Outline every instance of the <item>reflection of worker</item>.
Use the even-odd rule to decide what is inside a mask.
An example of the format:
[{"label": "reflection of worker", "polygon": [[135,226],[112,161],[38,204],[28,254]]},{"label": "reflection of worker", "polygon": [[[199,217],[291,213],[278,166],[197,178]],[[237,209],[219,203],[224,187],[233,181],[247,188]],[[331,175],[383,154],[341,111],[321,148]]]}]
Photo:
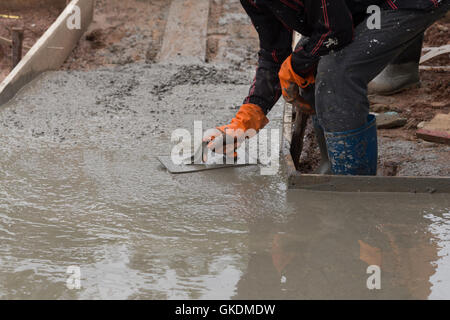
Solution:
[{"label": "reflection of worker", "polygon": [[[425,29],[449,10],[448,0],[265,0],[240,0],[259,34],[260,42],[259,60],[255,78],[247,98],[230,124],[218,128],[217,132],[207,137],[210,149],[221,150],[223,140],[217,138],[227,134],[239,140],[244,132],[249,129],[260,130],[268,123],[267,115],[282,93],[286,100],[296,105],[303,111],[317,114],[316,126],[324,130],[316,130],[319,143],[324,149],[322,161],[331,163],[331,169],[334,174],[376,175],[377,155],[376,123],[369,113],[369,103],[367,97],[367,84],[393,60],[422,37]],[[366,16],[368,5],[380,5],[380,17],[381,28],[369,29],[371,18]],[[299,93],[299,88],[315,88],[315,106],[311,106]],[[305,36],[292,53],[291,44],[293,29]],[[237,144],[226,146],[225,152],[235,148]]]},{"label": "reflection of worker", "polygon": [[249,225],[249,258],[248,267],[237,285],[236,299],[323,299],[375,297],[378,292],[372,292],[365,287],[366,269],[365,262],[359,259],[359,249],[357,241],[359,230],[355,230],[349,235],[343,235],[341,225],[333,225],[335,217],[326,215],[326,222],[317,214],[311,215],[307,213],[299,212],[287,225],[281,225],[269,224],[265,221]]},{"label": "reflection of worker", "polygon": [[[369,214],[355,220],[354,210],[321,211],[322,205],[321,200],[305,202],[306,209],[299,210],[289,218],[287,223],[278,224],[268,219],[257,221],[249,221],[249,255],[248,266],[237,285],[236,299],[384,299],[427,299],[431,292],[429,279],[435,271],[432,262],[438,260],[436,245],[431,242],[426,226],[421,226],[417,215],[402,216],[394,218],[389,214],[374,216]],[[370,276],[367,272],[368,266],[377,266],[381,269],[380,280],[381,290],[371,290],[367,286],[367,281]],[[413,229],[416,233],[414,237],[410,237]]]}]

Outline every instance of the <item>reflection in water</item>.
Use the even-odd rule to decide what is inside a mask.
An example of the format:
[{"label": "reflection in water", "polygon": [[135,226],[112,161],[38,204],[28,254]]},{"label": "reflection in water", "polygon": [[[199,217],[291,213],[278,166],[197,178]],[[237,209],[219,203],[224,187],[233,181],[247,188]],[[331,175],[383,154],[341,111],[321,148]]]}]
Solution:
[{"label": "reflection in water", "polygon": [[[249,248],[250,261],[247,269],[239,283],[236,298],[284,298],[291,299],[352,298],[356,299],[387,298],[422,299],[439,297],[434,294],[436,273],[434,263],[442,252],[438,246],[450,246],[442,241],[449,235],[449,229],[441,228],[442,232],[439,236],[434,232],[430,232],[430,225],[423,212],[437,203],[449,205],[446,197],[376,194],[340,194],[291,191],[287,203],[299,209],[290,214],[287,222],[281,224],[269,220],[259,221],[249,224],[250,233]],[[366,282],[370,274],[366,274],[368,265],[377,265],[381,267],[381,290],[368,290]],[[441,297],[450,297],[448,268],[440,278],[446,286],[442,290]]]},{"label": "reflection in water", "polygon": [[[70,110],[84,120],[76,124],[85,130],[67,144],[55,142],[49,138],[34,138],[13,127],[0,127],[0,298],[78,299],[194,299],[265,298],[288,299],[333,298],[450,298],[449,242],[450,200],[447,195],[375,194],[340,194],[316,192],[287,191],[283,175],[261,176],[258,167],[219,170],[179,176],[173,176],[164,171],[154,156],[169,153],[170,131],[198,118],[198,113],[192,112],[176,117],[160,114],[157,119],[167,132],[134,139],[127,131],[151,119],[147,109],[140,110],[139,118],[113,117],[97,132],[98,118],[85,116],[96,105],[94,93],[82,97],[83,104]],[[174,90],[171,105],[189,107],[189,103],[203,103],[212,114],[228,119],[233,110],[223,111],[222,105],[233,105],[237,86],[230,86],[230,94],[217,96],[214,101],[203,93],[214,92],[214,87],[200,86],[187,88],[195,99],[187,100],[183,85]],[[368,265],[381,265],[381,290],[368,290],[366,286]],[[81,270],[81,290],[69,290],[66,286],[68,266],[79,266]],[[24,130],[31,130],[35,124],[26,123],[28,108],[0,112],[0,122],[7,123],[13,113],[23,113]],[[280,105],[271,114],[271,127],[279,127],[281,115]],[[144,94],[136,94],[130,104],[148,106]],[[46,103],[29,97],[36,107],[35,118]],[[123,121],[125,130],[110,124]],[[211,101],[222,109],[210,110]],[[241,86],[242,95],[246,94],[247,86]],[[97,82],[97,75],[92,75],[91,83]],[[65,125],[78,118],[70,116]]]},{"label": "reflection in water", "polygon": [[[44,149],[35,152],[28,163],[15,156],[2,160],[0,231],[0,292],[2,298],[171,299],[269,298],[280,299],[341,298],[409,298],[420,299],[449,297],[450,273],[448,268],[450,201],[445,195],[372,194],[345,194],[314,192],[287,191],[282,176],[260,177],[257,169],[252,167],[182,176],[170,176],[145,153],[105,152],[98,150],[68,150]],[[80,266],[82,274],[82,290],[69,290],[65,287],[67,266]],[[366,286],[368,265],[381,265],[381,290],[369,290]]]}]

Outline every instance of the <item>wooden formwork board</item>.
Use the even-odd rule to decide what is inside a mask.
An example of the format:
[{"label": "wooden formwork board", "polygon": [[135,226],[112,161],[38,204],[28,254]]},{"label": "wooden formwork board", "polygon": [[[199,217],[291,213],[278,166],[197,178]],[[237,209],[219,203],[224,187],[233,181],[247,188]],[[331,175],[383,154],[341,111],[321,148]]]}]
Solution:
[{"label": "wooden formwork board", "polygon": [[292,129],[292,106],[286,103],[284,108],[283,125],[283,138],[281,154],[285,169],[288,181],[288,187],[291,189],[302,189],[320,191],[349,192],[396,192],[419,193],[450,193],[450,177],[396,177],[374,176],[344,176],[332,175],[302,174],[296,170],[290,154],[290,150]]},{"label": "wooden formwork board", "polygon": [[205,62],[206,56],[207,34],[209,11],[209,0],[172,0],[167,20],[162,47],[158,56],[158,60],[162,62]]},{"label": "wooden formwork board", "polygon": [[[32,47],[21,61],[4,80],[0,85],[0,105],[1,105],[12,99],[21,88],[43,72],[57,69],[62,65],[74,48],[81,37],[87,29],[93,18],[94,0],[72,0],[67,6],[57,19],[37,42]],[[80,20],[80,28],[73,28],[74,14],[78,16],[78,11]]]}]

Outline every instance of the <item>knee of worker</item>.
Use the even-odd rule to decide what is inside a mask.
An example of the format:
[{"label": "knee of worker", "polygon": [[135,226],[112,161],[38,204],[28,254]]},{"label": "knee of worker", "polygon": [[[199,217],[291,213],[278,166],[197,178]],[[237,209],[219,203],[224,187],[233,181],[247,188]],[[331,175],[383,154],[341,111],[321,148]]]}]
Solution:
[{"label": "knee of worker", "polygon": [[361,127],[366,123],[369,110],[369,104],[367,98],[367,80],[362,76],[358,78],[358,73],[351,72],[350,66],[343,61],[340,62],[332,58],[330,59],[324,59],[319,65],[316,78],[315,107],[319,123],[326,132],[341,132],[356,129]]},{"label": "knee of worker", "polygon": [[339,97],[339,103],[332,99],[323,98],[323,94],[319,93],[316,97],[316,109],[317,121],[325,132],[343,132],[360,128],[364,126],[367,122],[367,118],[369,113],[369,103],[366,96],[366,101],[351,98],[351,96],[343,97]]}]

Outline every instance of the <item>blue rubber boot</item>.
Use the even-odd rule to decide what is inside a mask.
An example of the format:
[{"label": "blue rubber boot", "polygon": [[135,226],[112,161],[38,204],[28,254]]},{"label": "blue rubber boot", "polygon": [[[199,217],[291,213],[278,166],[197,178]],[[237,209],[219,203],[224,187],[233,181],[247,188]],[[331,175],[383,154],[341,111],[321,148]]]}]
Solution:
[{"label": "blue rubber boot", "polygon": [[377,169],[377,159],[378,155],[377,136],[376,121],[375,116],[369,114],[367,124],[360,128],[344,132],[325,132],[325,136],[328,150],[329,157],[333,174],[340,175],[376,175]]}]

